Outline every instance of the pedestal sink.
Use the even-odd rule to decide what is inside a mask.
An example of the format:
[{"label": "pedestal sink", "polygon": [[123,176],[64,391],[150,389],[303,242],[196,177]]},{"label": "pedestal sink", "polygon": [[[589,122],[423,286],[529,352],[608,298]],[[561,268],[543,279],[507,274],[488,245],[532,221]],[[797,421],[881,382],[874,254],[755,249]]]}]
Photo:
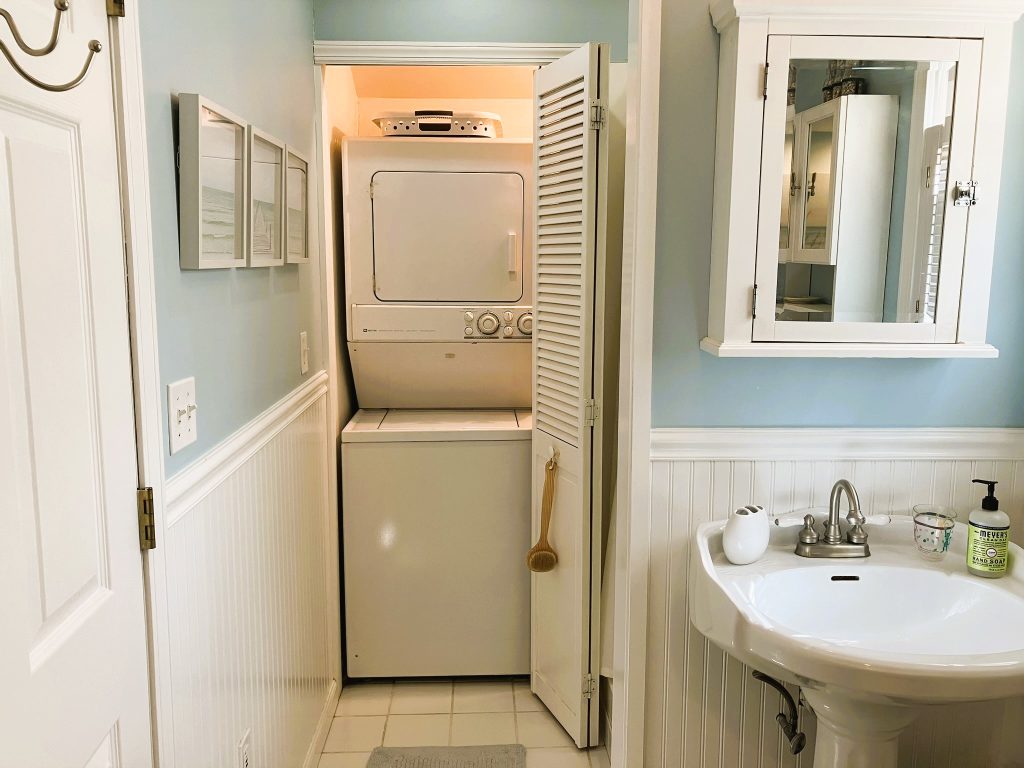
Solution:
[{"label": "pedestal sink", "polygon": [[968,576],[965,564],[966,526],[956,525],[951,551],[939,562],[924,561],[915,549],[912,521],[897,517],[888,525],[868,528],[871,557],[845,560],[806,559],[795,555],[796,528],[776,528],[766,556],[751,565],[737,566],[727,562],[720,542],[724,521],[703,524],[696,533],[688,585],[691,622],[717,646],[753,668],[799,686],[819,719],[813,768],[896,768],[898,736],[927,705],[1024,696],[1024,557],[1021,548],[1011,544],[1011,572],[997,581]]}]

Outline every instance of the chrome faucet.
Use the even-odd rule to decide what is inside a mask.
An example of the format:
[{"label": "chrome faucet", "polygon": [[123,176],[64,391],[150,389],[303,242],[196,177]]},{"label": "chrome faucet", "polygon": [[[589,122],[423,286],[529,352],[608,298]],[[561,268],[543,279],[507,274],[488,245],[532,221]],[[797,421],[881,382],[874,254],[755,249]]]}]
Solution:
[{"label": "chrome faucet", "polygon": [[[815,558],[845,558],[870,556],[866,533],[863,528],[865,518],[861,511],[858,493],[852,484],[844,478],[835,483],[831,491],[829,506],[829,517],[820,536],[814,527],[815,521],[813,515],[808,514],[804,519],[804,526],[801,530],[795,552],[799,556]],[[849,510],[846,516],[847,521],[850,525],[844,538],[840,525],[840,506],[841,496],[845,493],[847,498]]]}]

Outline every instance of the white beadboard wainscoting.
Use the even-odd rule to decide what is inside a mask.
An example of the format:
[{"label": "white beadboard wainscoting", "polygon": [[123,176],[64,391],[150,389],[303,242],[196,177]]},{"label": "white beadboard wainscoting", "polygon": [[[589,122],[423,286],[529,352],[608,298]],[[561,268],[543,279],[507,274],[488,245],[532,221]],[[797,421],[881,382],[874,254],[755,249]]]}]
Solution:
[{"label": "white beadboard wainscoting", "polygon": [[[693,629],[688,620],[687,587],[691,532],[704,521],[726,518],[732,509],[750,503],[763,504],[775,513],[813,505],[826,506],[833,481],[845,476],[857,486],[863,507],[873,513],[907,514],[914,504],[933,502],[954,506],[962,520],[980,501],[983,489],[970,481],[977,477],[999,481],[998,496],[1011,517],[1015,541],[1024,540],[1024,430],[958,429],[953,430],[687,429],[652,430],[649,603],[645,743],[645,768],[743,768],[812,765],[814,716],[801,706],[802,727],[808,734],[808,746],[798,758],[792,757],[775,721],[780,696],[750,678],[750,669],[724,654]],[[1024,738],[1021,725],[1024,703],[1016,701],[936,707],[907,733],[900,751],[900,768],[986,768],[1024,765]]]},{"label": "white beadboard wainscoting", "polygon": [[174,763],[179,768],[238,766],[238,746],[246,731],[250,732],[252,766],[316,766],[318,732],[328,726],[337,694],[329,660],[327,531],[328,499],[327,375],[321,372],[168,482],[166,486],[167,530],[160,544],[166,557],[171,715]]}]

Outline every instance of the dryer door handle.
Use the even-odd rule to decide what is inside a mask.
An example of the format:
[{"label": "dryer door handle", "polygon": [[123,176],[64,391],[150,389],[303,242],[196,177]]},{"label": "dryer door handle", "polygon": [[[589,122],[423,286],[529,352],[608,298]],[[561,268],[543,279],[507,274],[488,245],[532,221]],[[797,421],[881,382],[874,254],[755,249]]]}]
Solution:
[{"label": "dryer door handle", "polygon": [[518,275],[520,271],[520,253],[518,245],[518,236],[516,232],[509,232],[507,239],[508,273]]}]

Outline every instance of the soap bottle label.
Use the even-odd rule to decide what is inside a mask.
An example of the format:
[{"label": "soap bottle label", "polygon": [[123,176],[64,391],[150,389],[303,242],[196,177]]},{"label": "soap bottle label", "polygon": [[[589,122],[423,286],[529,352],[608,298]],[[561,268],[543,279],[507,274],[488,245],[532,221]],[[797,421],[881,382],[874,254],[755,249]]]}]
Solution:
[{"label": "soap bottle label", "polygon": [[991,573],[1002,573],[1006,571],[1008,563],[1009,528],[994,529],[972,523],[969,526],[967,553],[969,566],[976,570]]}]

